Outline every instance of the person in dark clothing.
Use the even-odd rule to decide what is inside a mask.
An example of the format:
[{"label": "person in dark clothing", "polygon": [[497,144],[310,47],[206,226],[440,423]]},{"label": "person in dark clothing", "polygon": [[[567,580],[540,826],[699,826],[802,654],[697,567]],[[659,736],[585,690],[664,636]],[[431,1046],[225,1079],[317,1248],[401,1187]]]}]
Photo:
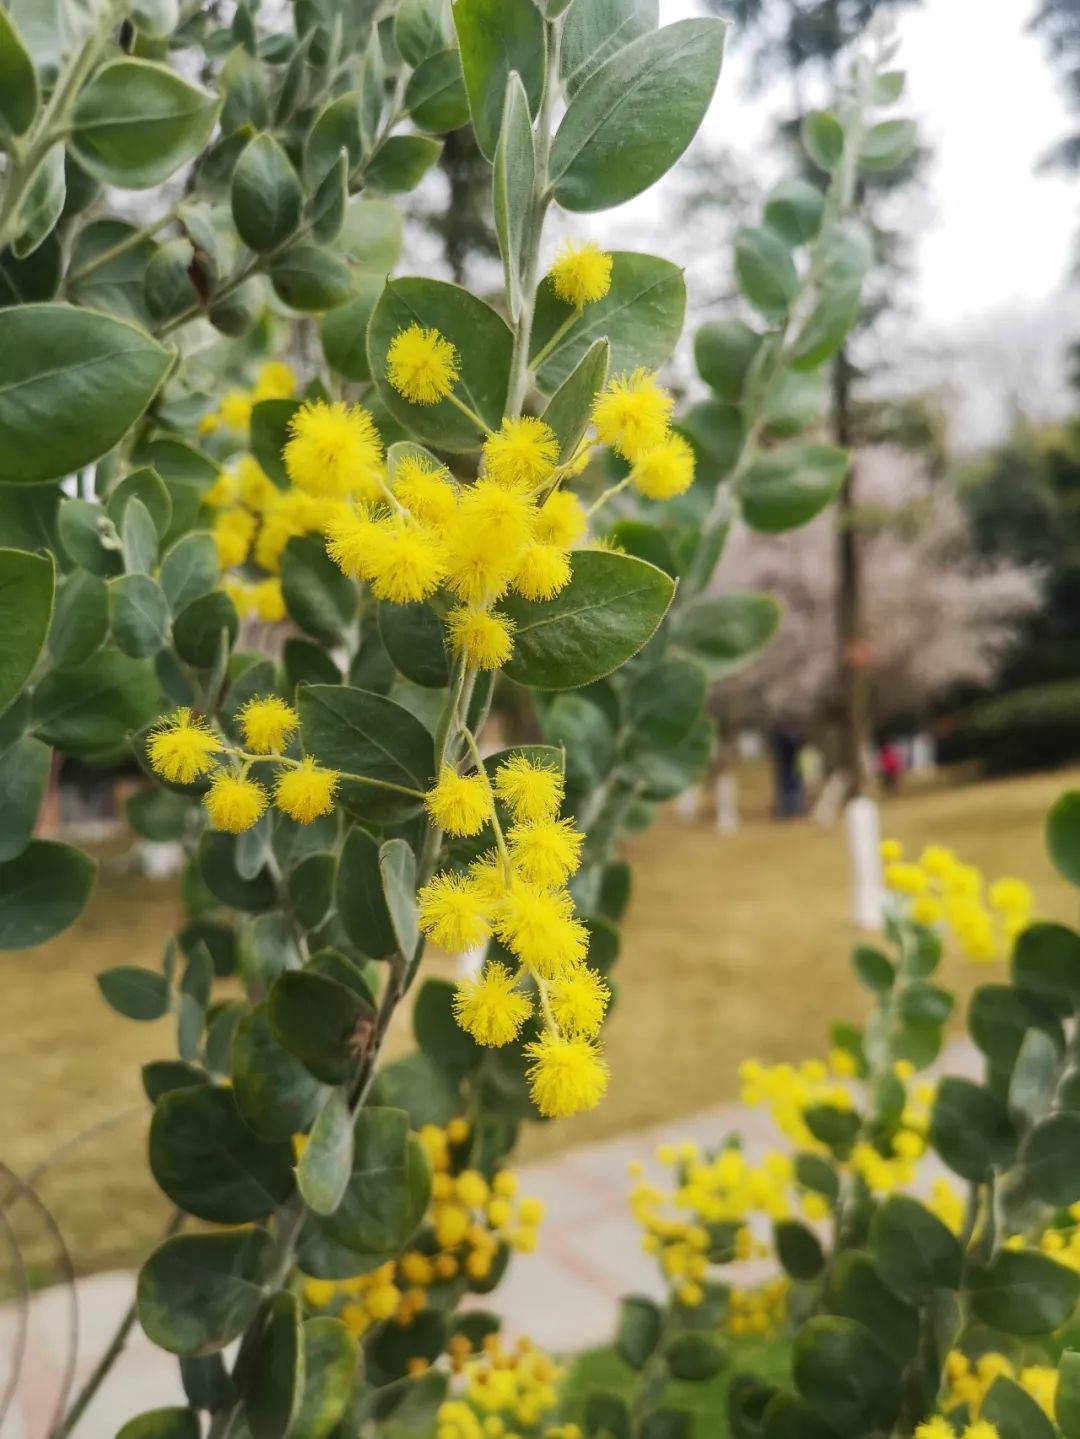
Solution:
[{"label": "person in dark clothing", "polygon": [[802,737],[789,726],[780,723],[773,729],[770,739],[774,770],[774,818],[789,819],[802,815],[805,805],[803,781],[798,762],[799,753],[802,746]]}]

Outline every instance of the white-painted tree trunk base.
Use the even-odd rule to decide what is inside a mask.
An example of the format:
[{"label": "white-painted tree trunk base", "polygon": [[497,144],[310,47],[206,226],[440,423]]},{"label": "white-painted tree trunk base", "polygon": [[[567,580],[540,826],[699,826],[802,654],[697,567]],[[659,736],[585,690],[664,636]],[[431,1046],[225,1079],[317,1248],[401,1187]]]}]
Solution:
[{"label": "white-painted tree trunk base", "polygon": [[734,773],[723,773],[716,779],[715,788],[716,828],[719,834],[729,835],[737,833],[740,827],[738,781]]},{"label": "white-painted tree trunk base", "polygon": [[182,845],[178,842],[156,842],[138,838],[136,842],[136,849],[139,867],[144,874],[153,879],[163,879],[168,878],[180,872],[183,866],[184,856]]},{"label": "white-painted tree trunk base", "polygon": [[878,931],[882,928],[885,896],[880,855],[880,827],[878,805],[869,796],[860,796],[850,800],[845,808],[845,823],[853,880],[853,921],[861,928]]},{"label": "white-painted tree trunk base", "polygon": [[834,823],[838,817],[844,794],[847,787],[847,780],[843,771],[833,771],[825,781],[812,810],[812,819],[819,825],[828,826]]},{"label": "white-painted tree trunk base", "polygon": [[676,800],[674,806],[674,811],[678,819],[684,823],[692,823],[697,819],[700,812],[703,795],[703,791],[701,785],[693,785],[681,793]]},{"label": "white-painted tree trunk base", "polygon": [[478,978],[482,970],[487,950],[486,943],[475,947],[458,955],[457,960],[457,971],[459,979]]}]

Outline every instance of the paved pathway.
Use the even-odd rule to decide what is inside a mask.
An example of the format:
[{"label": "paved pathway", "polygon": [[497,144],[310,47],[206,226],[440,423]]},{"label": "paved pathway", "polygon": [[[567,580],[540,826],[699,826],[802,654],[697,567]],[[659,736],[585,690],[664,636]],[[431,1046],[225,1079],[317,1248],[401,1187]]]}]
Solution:
[{"label": "paved pathway", "polygon": [[[539,1346],[564,1354],[605,1340],[612,1334],[618,1296],[633,1291],[660,1294],[655,1262],[640,1249],[640,1232],[627,1211],[628,1162],[639,1160],[660,1177],[652,1155],[659,1144],[687,1139],[714,1146],[733,1128],[741,1131],[751,1161],[776,1142],[776,1134],[764,1112],[729,1104],[652,1129],[564,1153],[553,1160],[519,1169],[521,1191],[542,1198],[548,1209],[536,1254],[514,1257],[501,1287],[481,1305],[501,1313],[509,1333],[528,1333]],[[2,1427],[0,1439],[46,1439],[61,1385],[71,1326],[71,1298],[62,1287],[36,1293],[31,1302],[26,1354],[12,1410]],[[112,1439],[123,1422],[143,1410],[183,1401],[175,1360],[154,1347],[136,1327],[122,1356],[76,1430],[76,1439]],[[78,1384],[92,1369],[133,1296],[133,1276],[124,1272],[95,1275],[78,1283]],[[10,1377],[19,1328],[15,1306],[0,1307],[0,1394]],[[951,1045],[939,1067],[952,1073],[974,1071],[973,1053],[965,1044]]]}]

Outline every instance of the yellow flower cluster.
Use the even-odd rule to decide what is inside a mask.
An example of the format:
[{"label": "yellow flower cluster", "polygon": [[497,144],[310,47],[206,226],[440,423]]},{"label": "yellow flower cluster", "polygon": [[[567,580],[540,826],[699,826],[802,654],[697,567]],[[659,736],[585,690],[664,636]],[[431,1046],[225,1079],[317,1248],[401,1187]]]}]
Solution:
[{"label": "yellow flower cluster", "polygon": [[831,1079],[826,1064],[817,1060],[807,1060],[797,1067],[788,1063],[766,1066],[750,1058],[740,1065],[741,1100],[752,1107],[767,1102],[773,1120],[781,1132],[795,1147],[819,1151],[824,1148],[807,1127],[804,1116],[808,1109],[824,1106],[847,1112],[853,1108],[852,1096],[847,1088]]},{"label": "yellow flower cluster", "polygon": [[593,241],[577,245],[566,239],[562,244],[548,272],[548,277],[557,299],[579,310],[606,297],[610,289],[612,268],[612,255],[602,251]]},{"label": "yellow flower cluster", "polygon": [[[272,801],[288,817],[305,824],[333,810],[340,776],[334,771],[320,767],[311,756],[295,761],[282,752],[299,725],[295,710],[277,696],[254,697],[240,711],[239,718],[247,750],[235,749],[201,717],[185,706],[160,719],[148,736],[147,751],[151,767],[168,782],[188,784],[208,773],[211,781],[202,801],[215,828],[237,835],[254,826]],[[253,766],[265,761],[278,765],[271,793],[249,774]]]},{"label": "yellow flower cluster", "polygon": [[729,1296],[728,1332],[734,1336],[748,1336],[763,1337],[781,1332],[787,1320],[791,1285],[785,1276],[776,1276],[753,1290],[731,1289]]},{"label": "yellow flower cluster", "polygon": [[[460,983],[453,1002],[456,1021],[479,1044],[498,1047],[514,1041],[535,1009],[528,985],[537,992],[544,1028],[526,1047],[531,1094],[540,1113],[553,1118],[595,1107],[606,1089],[607,1071],[597,1039],[610,995],[602,978],[585,964],[589,933],[576,917],[566,882],[579,865],[583,837],[568,820],[557,818],[564,786],[559,771],[518,754],[500,763],[492,781],[483,767],[463,776],[446,765],[425,801],[433,824],[453,836],[474,837],[490,823],[497,845],[471,864],[466,872],[442,871],[421,889],[417,900],[421,932],[442,948],[456,953],[481,945],[493,934],[519,961],[516,972],[496,960],[487,964],[478,978]],[[513,821],[504,835],[495,798],[505,806]]]},{"label": "yellow flower cluster", "polygon": [[885,883],[914,923],[930,927],[943,925],[952,933],[967,956],[975,962],[990,962],[1008,953],[1017,936],[1032,920],[1032,893],[1029,885],[1017,878],[1005,876],[987,887],[982,873],[973,865],[961,863],[953,851],[941,845],[926,846],[917,861],[905,860],[902,844],[891,838],[881,844]]},{"label": "yellow flower cluster", "polygon": [[978,1417],[987,1393],[997,1378],[1004,1377],[1018,1383],[1042,1408],[1049,1418],[1053,1418],[1058,1379],[1057,1369],[1048,1366],[1032,1365],[1017,1367],[1003,1354],[995,1352],[984,1353],[973,1361],[959,1350],[954,1350],[946,1357],[945,1372],[947,1388],[942,1407],[948,1409],[966,1405],[972,1416]]},{"label": "yellow flower cluster", "polygon": [[[472,1135],[466,1120],[457,1117],[444,1127],[426,1125],[418,1132],[432,1166],[432,1198],[417,1245],[374,1271],[339,1281],[308,1279],[304,1281],[304,1298],[310,1309],[332,1309],[358,1338],[376,1323],[387,1319],[405,1327],[426,1306],[428,1290],[462,1276],[475,1280],[487,1279],[500,1243],[524,1253],[536,1248],[538,1227],[543,1218],[543,1202],[528,1196],[518,1196],[518,1178],[509,1170],[499,1170],[489,1181],[475,1169],[456,1169]],[[294,1136],[296,1154],[302,1153],[307,1136]]]},{"label": "yellow flower cluster", "polygon": [[[509,1350],[497,1334],[490,1334],[483,1340],[483,1352],[455,1365],[463,1391],[461,1397],[446,1399],[437,1412],[435,1439],[523,1439],[523,1430],[533,1434],[558,1404],[557,1386],[565,1373],[550,1356],[534,1348],[529,1339],[521,1339]],[[547,1439],[580,1439],[580,1431],[574,1424],[543,1430]]]},{"label": "yellow flower cluster", "polygon": [[996,1426],[986,1421],[978,1420],[966,1426],[960,1435],[948,1420],[940,1416],[936,1416],[916,1426],[915,1439],[1000,1439],[999,1432]]},{"label": "yellow flower cluster", "polygon": [[265,362],[259,369],[252,390],[233,388],[225,392],[217,409],[207,412],[200,420],[197,427],[199,434],[210,435],[224,429],[246,435],[254,405],[262,400],[290,398],[295,392],[297,381],[292,368],[282,361],[273,360]]},{"label": "yellow flower cluster", "polygon": [[[761,1257],[769,1250],[754,1239],[748,1221],[756,1213],[777,1221],[791,1216],[796,1191],[792,1159],[777,1150],[766,1155],[760,1165],[752,1165],[739,1148],[727,1147],[712,1156],[703,1154],[697,1145],[688,1141],[675,1145],[663,1145],[656,1151],[656,1161],[674,1171],[672,1187],[667,1189],[642,1179],[640,1164],[630,1166],[636,1180],[629,1197],[630,1211],[643,1229],[642,1248],[657,1255],[664,1275],[680,1303],[689,1308],[702,1304],[705,1296],[703,1283],[712,1264]],[[730,1250],[714,1260],[710,1255],[712,1228],[729,1225],[733,1232]],[[803,1198],[803,1213],[818,1220],[829,1212],[822,1196],[808,1193]]]}]

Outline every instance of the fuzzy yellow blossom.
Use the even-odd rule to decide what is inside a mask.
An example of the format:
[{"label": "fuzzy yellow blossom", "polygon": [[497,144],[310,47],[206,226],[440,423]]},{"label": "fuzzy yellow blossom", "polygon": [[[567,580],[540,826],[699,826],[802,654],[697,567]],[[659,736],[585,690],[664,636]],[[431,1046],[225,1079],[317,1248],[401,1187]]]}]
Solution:
[{"label": "fuzzy yellow blossom", "polygon": [[547,601],[553,598],[571,581],[571,566],[568,552],[554,545],[542,543],[533,543],[528,545],[512,578],[512,587],[525,598],[534,601]]},{"label": "fuzzy yellow blossom", "polygon": [[584,509],[574,493],[560,489],[552,493],[538,509],[535,521],[535,531],[537,540],[560,547],[567,547],[572,545],[586,534],[588,527],[588,520]]},{"label": "fuzzy yellow blossom", "polygon": [[446,470],[419,456],[407,456],[398,463],[393,478],[393,494],[418,522],[440,531],[450,523],[456,510],[458,498],[457,489]]},{"label": "fuzzy yellow blossom", "polygon": [[553,430],[543,420],[530,416],[504,419],[499,430],[488,436],[483,445],[483,462],[485,475],[494,482],[511,487],[534,489],[552,475],[559,456],[559,442]]},{"label": "fuzzy yellow blossom", "polygon": [[517,821],[523,823],[536,823],[554,818],[558,812],[563,796],[563,778],[559,771],[551,766],[531,761],[527,756],[518,754],[503,762],[497,769],[494,784],[496,794],[508,807]]},{"label": "fuzzy yellow blossom", "polygon": [[452,836],[465,837],[478,835],[491,816],[491,802],[487,783],[481,774],[460,775],[450,765],[444,765],[435,785],[425,796],[425,805],[434,824]]},{"label": "fuzzy yellow blossom", "polygon": [[504,614],[459,605],[447,613],[445,621],[448,639],[453,652],[464,656],[466,662],[470,667],[485,670],[501,668],[509,659],[513,650],[513,621]]},{"label": "fuzzy yellow blossom", "polygon": [[435,328],[425,329],[415,324],[395,335],[389,346],[387,357],[387,374],[392,386],[410,403],[428,405],[438,403],[451,392],[460,374],[456,347]]},{"label": "fuzzy yellow blossom", "polygon": [[352,495],[369,502],[379,497],[383,462],[382,443],[370,413],[361,406],[315,400],[305,402],[289,420],[289,437],[282,453],[286,471],[294,485],[314,496],[337,498]]},{"label": "fuzzy yellow blossom", "polygon": [[281,582],[277,578],[269,577],[252,586],[250,593],[255,615],[264,622],[280,622],[285,618],[286,612]]},{"label": "fuzzy yellow blossom", "polygon": [[479,903],[483,904],[488,910],[493,910],[507,894],[508,878],[501,859],[496,850],[490,850],[472,862],[469,868],[469,880],[471,888]]},{"label": "fuzzy yellow blossom", "polygon": [[915,1439],[956,1439],[956,1432],[948,1421],[939,1415],[934,1417],[918,1425],[915,1431]]},{"label": "fuzzy yellow blossom", "polygon": [[296,711],[277,695],[252,698],[240,710],[239,719],[247,748],[257,754],[279,754],[298,726],[299,720]]},{"label": "fuzzy yellow blossom", "polygon": [[556,1022],[564,1032],[594,1038],[599,1034],[610,998],[610,989],[601,976],[587,966],[579,964],[551,984],[549,996],[553,1015]]},{"label": "fuzzy yellow blossom", "polygon": [[928,882],[927,874],[919,865],[909,862],[897,861],[887,865],[884,874],[885,884],[891,889],[898,893],[908,896],[916,896],[925,892]]},{"label": "fuzzy yellow blossom", "polygon": [[339,779],[338,772],[318,766],[313,756],[306,756],[299,766],[279,771],[275,781],[274,800],[278,808],[297,822],[306,824],[321,816],[333,811]]},{"label": "fuzzy yellow blossom", "polygon": [[565,891],[550,892],[515,880],[498,908],[491,924],[496,936],[520,961],[545,978],[556,978],[585,958],[588,946],[588,934],[581,922],[574,917],[572,900]]},{"label": "fuzzy yellow blossom", "polygon": [[239,496],[237,475],[229,470],[221,470],[214,482],[201,496],[201,504],[214,509],[221,509],[234,504]]},{"label": "fuzzy yellow blossom", "polygon": [[225,393],[220,403],[219,414],[222,422],[229,428],[239,432],[246,430],[249,426],[253,404],[252,396],[243,390],[232,389]]},{"label": "fuzzy yellow blossom", "polygon": [[564,1117],[596,1107],[606,1090],[609,1073],[600,1052],[594,1043],[584,1038],[560,1036],[547,1031],[525,1047],[529,1062],[527,1073],[531,1096],[539,1112],[546,1117]]},{"label": "fuzzy yellow blossom", "polygon": [[910,909],[910,917],[914,923],[924,926],[929,927],[939,923],[943,917],[944,911],[941,901],[930,895],[920,895],[913,899]]},{"label": "fuzzy yellow blossom", "polygon": [[493,480],[481,478],[463,491],[459,505],[460,528],[465,532],[476,526],[483,530],[485,538],[492,548],[511,552],[513,557],[507,561],[513,568],[521,552],[532,538],[535,521],[535,507],[528,497]]},{"label": "fuzzy yellow blossom", "polygon": [[238,508],[220,510],[215,519],[211,533],[215,546],[219,563],[224,568],[239,566],[247,559],[256,527],[255,517],[245,510]]},{"label": "fuzzy yellow blossom", "polygon": [[882,862],[886,864],[901,860],[903,856],[903,846],[898,840],[887,838],[880,842],[879,853]]},{"label": "fuzzy yellow blossom", "polygon": [[267,792],[258,783],[222,768],[213,775],[210,787],[203,799],[204,805],[214,826],[218,829],[229,833],[238,834],[252,827],[266,810],[268,802]]},{"label": "fuzzy yellow blossom", "polygon": [[1000,1439],[999,1431],[996,1425],[984,1420],[979,1420],[966,1427],[963,1431],[961,1439]]},{"label": "fuzzy yellow blossom", "polygon": [[694,480],[695,466],[694,455],[690,446],[681,436],[673,434],[658,445],[642,453],[633,464],[630,474],[631,485],[646,498],[658,501],[674,498],[689,489]]},{"label": "fuzzy yellow blossom", "polygon": [[240,501],[250,510],[260,514],[282,493],[265,473],[257,461],[250,455],[242,455],[236,464],[235,481],[237,495]]},{"label": "fuzzy yellow blossom", "polygon": [[383,537],[381,525],[368,515],[350,512],[335,519],[327,531],[327,553],[344,574],[355,579],[369,580],[374,577],[382,545]]},{"label": "fuzzy yellow blossom", "polygon": [[632,463],[667,438],[674,401],[672,396],[657,383],[655,376],[639,368],[629,375],[618,375],[611,379],[594,404],[592,417],[599,439]]},{"label": "fuzzy yellow blossom", "polygon": [[572,821],[568,820],[546,820],[531,824],[516,824],[511,827],[507,836],[512,864],[516,872],[532,883],[547,887],[554,887],[562,884],[579,868],[584,835],[573,828]]},{"label": "fuzzy yellow blossom", "polygon": [[515,987],[515,977],[504,964],[489,961],[478,979],[466,979],[457,986],[453,1001],[454,1015],[459,1025],[480,1045],[498,1047],[509,1043],[517,1037],[525,1021],[532,1013],[532,1005],[529,999]]},{"label": "fuzzy yellow blossom", "polygon": [[557,298],[577,309],[603,299],[611,289],[612,255],[601,250],[592,240],[577,245],[568,239],[564,241],[548,273]]},{"label": "fuzzy yellow blossom", "polygon": [[446,553],[438,540],[408,517],[396,515],[376,526],[376,542],[369,557],[369,567],[372,589],[377,598],[400,604],[415,603],[427,598],[437,589],[446,572]]},{"label": "fuzzy yellow blossom", "polygon": [[253,391],[255,400],[290,398],[296,390],[297,382],[295,373],[287,363],[277,360],[270,360],[263,363],[258,370]]},{"label": "fuzzy yellow blossom", "polygon": [[487,939],[490,932],[486,917],[486,906],[469,880],[457,874],[446,872],[436,876],[418,892],[418,922],[422,933],[447,952],[460,953],[476,947]]},{"label": "fuzzy yellow blossom", "polygon": [[153,769],[170,783],[189,784],[211,768],[214,756],[222,750],[222,742],[211,732],[204,718],[194,715],[190,708],[183,707],[157,722],[149,736],[147,746],[148,758]]}]

